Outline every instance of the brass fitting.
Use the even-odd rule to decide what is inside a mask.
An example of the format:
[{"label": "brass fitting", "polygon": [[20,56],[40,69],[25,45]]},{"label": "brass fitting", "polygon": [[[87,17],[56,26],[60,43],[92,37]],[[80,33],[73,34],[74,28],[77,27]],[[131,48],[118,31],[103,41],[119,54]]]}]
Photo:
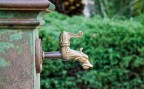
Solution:
[{"label": "brass fitting", "polygon": [[89,68],[94,66],[89,62],[88,57],[87,55],[82,52],[82,49],[84,48],[80,48],[80,51],[75,51],[77,50],[70,49],[70,39],[72,38],[81,37],[83,33],[80,31],[79,30],[78,34],[75,34],[68,32],[63,31],[60,35],[59,39],[60,43],[59,41],[60,48],[60,52],[44,52],[44,58],[62,58],[64,60],[68,60],[73,59],[78,61],[83,65],[81,66],[85,69],[88,69]]},{"label": "brass fitting", "polygon": [[60,52],[62,56],[63,61],[64,60],[68,60],[73,59],[79,61],[82,65],[84,69],[87,69],[94,66],[92,64],[91,65],[88,59],[88,56],[82,52],[82,49],[84,48],[80,48],[80,51],[78,51],[71,49],[70,49],[69,45],[70,47],[70,39],[73,38],[77,37],[81,37],[83,33],[80,31],[79,30],[78,34],[75,34],[68,32],[63,31],[60,35]]}]

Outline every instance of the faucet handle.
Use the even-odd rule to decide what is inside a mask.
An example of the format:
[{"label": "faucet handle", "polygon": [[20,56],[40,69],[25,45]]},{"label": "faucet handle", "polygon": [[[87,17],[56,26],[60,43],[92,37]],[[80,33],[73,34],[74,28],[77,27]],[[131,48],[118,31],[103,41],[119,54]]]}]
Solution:
[{"label": "faucet handle", "polygon": [[79,31],[78,34],[76,34],[68,32],[63,31],[60,35],[60,46],[70,46],[70,39],[73,38],[81,37],[83,33],[82,31]]},{"label": "faucet handle", "polygon": [[81,31],[79,31],[78,34],[76,34],[68,32],[68,33],[71,39],[72,38],[81,37],[83,34],[83,32]]}]

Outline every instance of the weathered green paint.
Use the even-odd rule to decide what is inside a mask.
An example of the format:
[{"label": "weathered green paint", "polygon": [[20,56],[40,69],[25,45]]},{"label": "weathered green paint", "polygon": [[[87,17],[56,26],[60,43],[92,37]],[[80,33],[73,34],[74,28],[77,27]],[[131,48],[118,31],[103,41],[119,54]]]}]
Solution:
[{"label": "weathered green paint", "polygon": [[36,18],[39,12],[37,11],[38,12],[28,11],[15,11],[17,12],[11,11],[0,11],[0,18]]},{"label": "weathered green paint", "polygon": [[21,54],[22,52],[22,48],[18,46],[14,47],[16,48],[18,54]]},{"label": "weathered green paint", "polygon": [[[0,77],[4,77],[5,78],[0,78],[0,89],[20,89],[34,89],[34,80],[35,70],[34,72],[35,66],[35,46],[35,38],[37,37],[34,29],[25,30],[17,29],[1,29],[0,32],[0,72]],[[11,86],[12,88],[9,87]],[[4,80],[6,81],[3,81]]]},{"label": "weathered green paint", "polygon": [[0,42],[0,52],[2,52],[7,49],[10,48],[14,48],[14,47],[13,43],[5,42]]},{"label": "weathered green paint", "polygon": [[22,34],[24,33],[20,32],[18,33],[17,33],[10,35],[10,41],[21,40],[22,38]]},{"label": "weathered green paint", "polygon": [[55,9],[55,5],[51,3],[49,7],[49,10],[54,11]]},{"label": "weathered green paint", "polygon": [[10,61],[8,61],[2,58],[0,58],[0,69],[8,68],[11,64]]}]

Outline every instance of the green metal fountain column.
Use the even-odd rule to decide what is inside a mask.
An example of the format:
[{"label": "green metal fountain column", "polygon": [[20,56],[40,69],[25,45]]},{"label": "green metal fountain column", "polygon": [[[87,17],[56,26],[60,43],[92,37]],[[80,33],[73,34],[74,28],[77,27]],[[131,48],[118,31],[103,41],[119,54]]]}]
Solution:
[{"label": "green metal fountain column", "polygon": [[37,44],[39,26],[41,23],[37,18],[40,12],[50,10],[50,7],[53,6],[49,1],[45,0],[0,0],[0,89],[40,89],[40,70],[35,68],[37,67],[36,62],[42,61],[40,60],[35,60],[37,59],[36,46],[40,44],[39,43]]}]

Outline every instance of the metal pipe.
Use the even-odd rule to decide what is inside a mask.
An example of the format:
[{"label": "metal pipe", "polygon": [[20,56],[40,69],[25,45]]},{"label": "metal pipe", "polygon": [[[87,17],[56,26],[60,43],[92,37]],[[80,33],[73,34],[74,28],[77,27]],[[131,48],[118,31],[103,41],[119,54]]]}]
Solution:
[{"label": "metal pipe", "polygon": [[48,58],[57,59],[58,58],[62,58],[62,56],[60,52],[45,52],[43,53],[44,57],[43,56],[44,59]]}]

